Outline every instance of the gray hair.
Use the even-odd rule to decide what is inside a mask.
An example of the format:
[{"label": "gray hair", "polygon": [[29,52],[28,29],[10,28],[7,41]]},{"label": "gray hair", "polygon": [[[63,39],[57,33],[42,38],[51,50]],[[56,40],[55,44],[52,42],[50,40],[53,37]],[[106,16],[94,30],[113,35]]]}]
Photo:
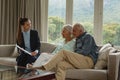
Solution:
[{"label": "gray hair", "polygon": [[68,24],[67,24],[63,26],[63,29],[65,29],[69,31],[70,32],[72,32],[72,25]]},{"label": "gray hair", "polygon": [[78,23],[76,23],[72,26],[75,27],[77,27],[83,31],[84,33],[85,31],[85,30],[82,24]]}]

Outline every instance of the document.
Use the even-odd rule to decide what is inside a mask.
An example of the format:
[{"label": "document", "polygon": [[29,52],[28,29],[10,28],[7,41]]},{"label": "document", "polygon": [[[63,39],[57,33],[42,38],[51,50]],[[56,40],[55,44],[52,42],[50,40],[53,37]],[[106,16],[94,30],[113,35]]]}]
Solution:
[{"label": "document", "polygon": [[16,46],[16,47],[28,54],[31,55],[31,53],[17,45]]},{"label": "document", "polygon": [[33,66],[34,67],[39,67],[47,63],[54,55],[46,53],[42,53],[37,59],[34,63]]}]

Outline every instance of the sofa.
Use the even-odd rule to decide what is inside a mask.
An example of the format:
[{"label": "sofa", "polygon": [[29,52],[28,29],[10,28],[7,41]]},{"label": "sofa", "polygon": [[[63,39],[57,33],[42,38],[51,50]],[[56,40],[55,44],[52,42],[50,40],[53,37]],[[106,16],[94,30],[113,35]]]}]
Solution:
[{"label": "sofa", "polygon": [[[107,68],[103,69],[94,69],[96,68],[90,69],[71,69],[67,70],[66,75],[66,80],[119,80],[116,78],[118,78],[119,60],[120,62],[120,52],[110,52],[108,55],[108,59]],[[4,64],[5,65],[10,65],[8,66],[16,65],[16,58],[18,55],[17,50],[15,46],[16,45],[0,45],[0,65]],[[55,45],[45,42],[41,42],[41,52],[47,52],[51,53],[56,47]]]}]

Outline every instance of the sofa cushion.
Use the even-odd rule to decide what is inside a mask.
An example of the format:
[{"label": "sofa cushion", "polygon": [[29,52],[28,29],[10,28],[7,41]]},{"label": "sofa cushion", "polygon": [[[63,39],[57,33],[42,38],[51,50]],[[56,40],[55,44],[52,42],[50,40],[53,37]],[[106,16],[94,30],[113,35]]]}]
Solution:
[{"label": "sofa cushion", "polygon": [[10,57],[0,57],[0,64],[3,65],[1,64],[5,65],[12,66],[16,65],[16,58]]},{"label": "sofa cushion", "polygon": [[102,69],[107,67],[108,59],[108,57],[109,53],[115,51],[116,49],[112,47],[112,45],[108,43],[109,44],[106,44],[100,49],[98,59],[96,64],[95,65],[95,69]]},{"label": "sofa cushion", "polygon": [[12,57],[17,57],[19,55],[17,49],[17,47],[15,47],[13,52],[11,56]]},{"label": "sofa cushion", "polygon": [[71,70],[67,70],[66,77],[67,78],[69,78],[75,80],[73,79],[77,80],[75,79],[84,80],[107,80],[107,70],[102,70],[88,69],[69,69]]},{"label": "sofa cushion", "polygon": [[113,46],[109,43],[108,43],[104,45],[103,45],[99,51],[99,54],[101,54],[106,51],[107,47],[108,48]]},{"label": "sofa cushion", "polygon": [[11,55],[13,52],[15,45],[0,45],[0,57],[7,57],[11,56]]}]

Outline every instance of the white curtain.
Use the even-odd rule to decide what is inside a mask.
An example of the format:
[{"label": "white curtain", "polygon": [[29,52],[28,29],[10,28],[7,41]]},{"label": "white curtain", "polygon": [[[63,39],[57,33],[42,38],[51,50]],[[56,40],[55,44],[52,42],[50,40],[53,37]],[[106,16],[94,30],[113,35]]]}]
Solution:
[{"label": "white curtain", "polygon": [[41,36],[41,30],[40,32],[41,28],[41,0],[0,0],[0,44],[15,44],[16,42],[16,36],[18,19],[20,17],[26,17],[30,19],[31,19],[32,23],[32,28],[37,30],[39,34],[40,38]]}]

